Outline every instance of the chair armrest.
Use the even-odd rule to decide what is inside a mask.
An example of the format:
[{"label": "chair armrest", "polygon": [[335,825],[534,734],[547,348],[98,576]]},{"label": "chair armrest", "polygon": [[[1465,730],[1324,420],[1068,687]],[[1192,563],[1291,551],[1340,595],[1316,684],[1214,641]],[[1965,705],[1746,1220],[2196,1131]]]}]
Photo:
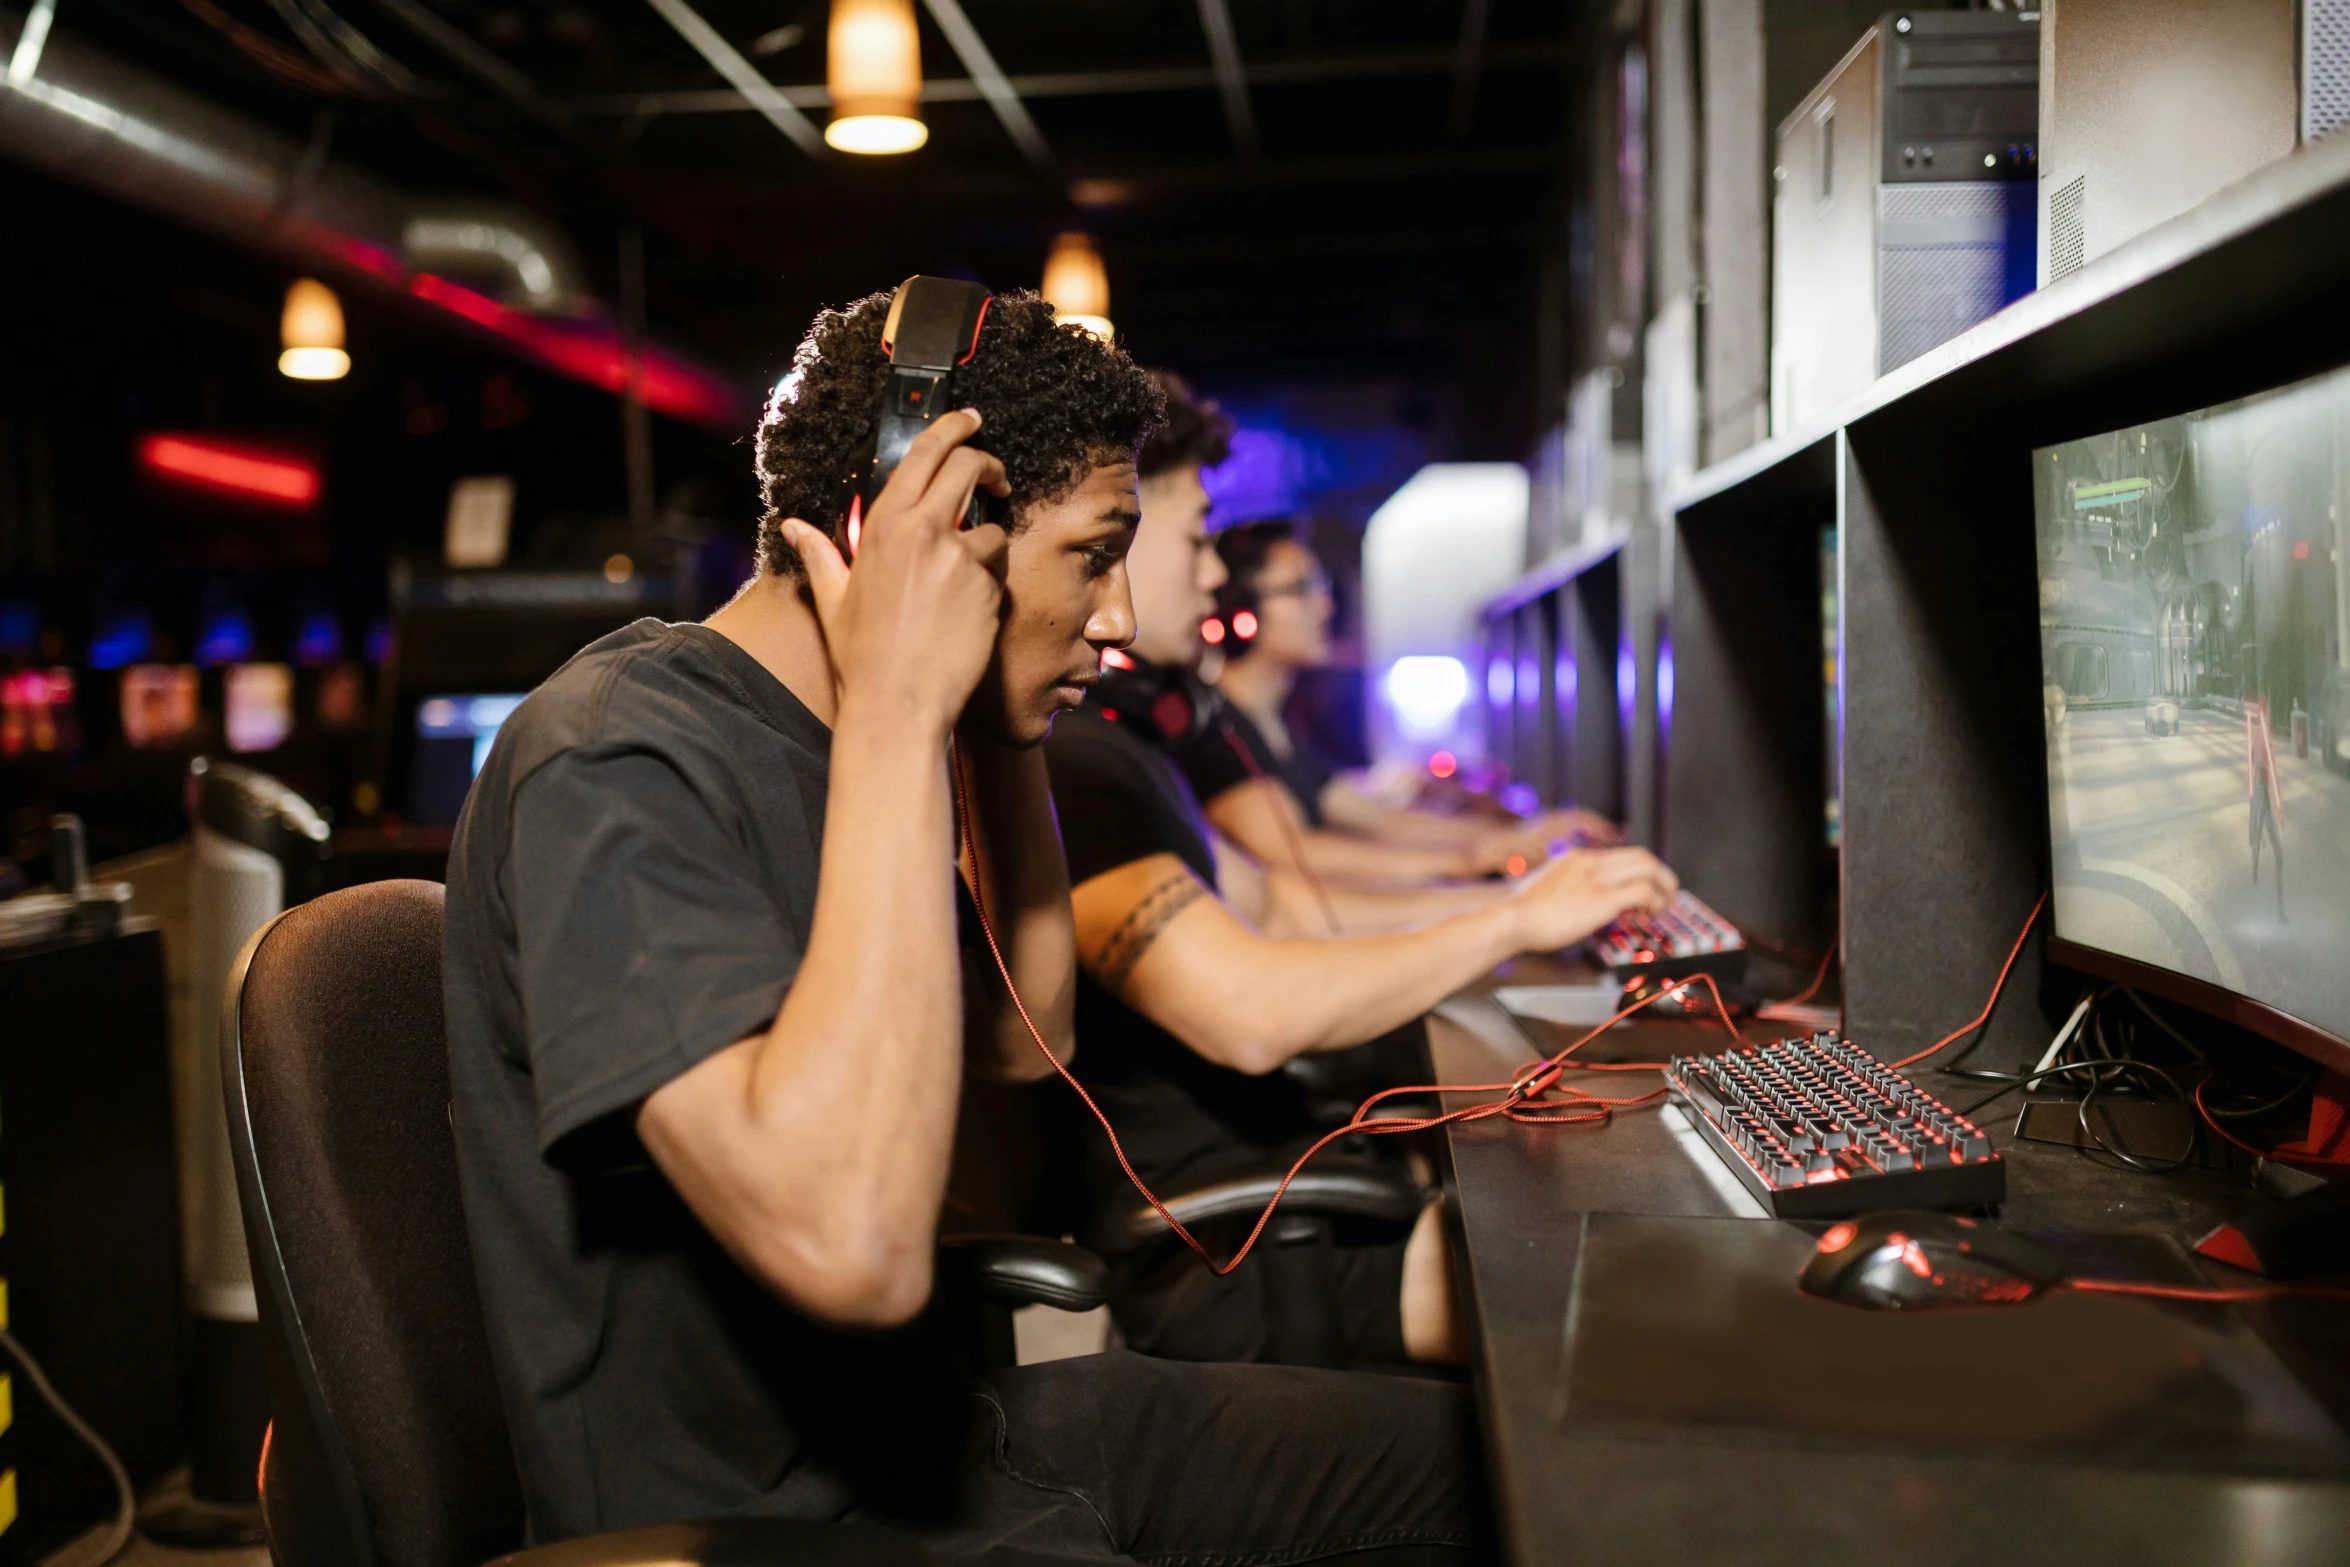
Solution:
[{"label": "chair armrest", "polygon": [[[1401,1164],[1374,1160],[1322,1158],[1309,1165],[1291,1183],[1281,1200],[1281,1211],[1333,1217],[1359,1217],[1408,1225],[1419,1214],[1429,1197]],[[1168,1210],[1188,1229],[1219,1219],[1256,1216],[1272,1200],[1289,1166],[1269,1164],[1260,1169],[1238,1172],[1190,1189],[1161,1195]],[[1165,1221],[1149,1204],[1138,1201],[1126,1210],[1122,1227],[1126,1239],[1140,1244],[1172,1234]]]},{"label": "chair armrest", "polygon": [[785,1520],[748,1520],[712,1523],[658,1525],[594,1535],[513,1552],[495,1559],[486,1567],[785,1567],[940,1567],[939,1559],[914,1539],[876,1525]]},{"label": "chair armrest", "polygon": [[1004,1305],[1045,1304],[1064,1311],[1083,1312],[1104,1304],[1109,1296],[1109,1269],[1094,1253],[1071,1242],[1019,1235],[983,1235],[942,1239],[938,1254],[940,1269],[959,1275],[978,1299]]}]

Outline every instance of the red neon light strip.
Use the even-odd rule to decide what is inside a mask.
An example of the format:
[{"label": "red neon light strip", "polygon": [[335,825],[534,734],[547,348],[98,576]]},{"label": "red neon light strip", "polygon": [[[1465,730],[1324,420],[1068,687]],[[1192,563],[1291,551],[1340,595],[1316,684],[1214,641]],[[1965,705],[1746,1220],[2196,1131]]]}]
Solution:
[{"label": "red neon light strip", "polygon": [[294,506],[308,506],[316,502],[321,486],[317,468],[299,461],[233,445],[175,435],[152,435],[142,438],[137,452],[140,465],[158,476],[198,486]]},{"label": "red neon light strip", "polygon": [[[418,273],[409,282],[409,291],[417,298],[446,309],[498,337],[557,372],[619,396],[628,386],[628,352],[618,333],[608,322],[557,320],[518,312],[476,291],[433,274]],[[637,356],[641,400],[650,408],[680,420],[731,433],[741,432],[754,418],[733,384],[648,344]]]}]

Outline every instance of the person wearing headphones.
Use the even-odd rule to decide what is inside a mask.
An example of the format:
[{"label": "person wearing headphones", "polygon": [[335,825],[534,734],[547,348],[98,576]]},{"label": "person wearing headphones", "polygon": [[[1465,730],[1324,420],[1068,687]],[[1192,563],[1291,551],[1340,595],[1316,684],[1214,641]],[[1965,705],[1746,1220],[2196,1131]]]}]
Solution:
[{"label": "person wearing headphones", "polygon": [[[891,368],[882,346],[888,294],[819,315],[758,428],[759,571],[705,624],[636,623],[585,648],[523,702],[499,733],[456,828],[447,886],[445,1001],[461,1185],[485,1316],[535,1544],[647,1523],[750,1516],[899,1519],[942,1559],[1429,1562],[1480,1559],[1485,1531],[1470,1406],[1461,1388],[1299,1368],[1193,1366],[1109,1353],[969,1378],[932,1303],[934,1251],[965,1074],[1036,1079],[1072,1050],[1073,914],[1038,745],[1134,631],[1125,561],[1138,519],[1134,451],[1161,419],[1162,397],[1126,357],[1015,293],[980,312],[953,399],[907,450],[868,511],[848,509],[846,477],[874,443]],[[1027,1016],[974,937],[976,888]],[[959,527],[981,491],[1009,500],[1010,526]],[[966,788],[976,847],[958,842],[956,798]]]},{"label": "person wearing headphones", "polygon": [[[1312,884],[1295,872],[1230,851],[1208,823],[1173,755],[1208,731],[1213,698],[1191,673],[1224,568],[1203,526],[1209,504],[1198,473],[1223,445],[1216,416],[1164,374],[1170,418],[1140,455],[1141,523],[1127,562],[1136,632],[1079,709],[1058,722],[1045,750],[1072,883],[1080,982],[1075,1025],[1087,1059],[1082,1076],[1146,1184],[1201,1181],[1298,1153],[1320,1134],[1304,1085],[1280,1069],[1305,1054],[1350,1050],[1398,1028],[1511,955],[1568,946],[1627,910],[1663,908],[1678,886],[1670,870],[1639,848],[1569,853],[1496,896],[1407,932],[1332,937],[1329,921],[1350,932],[1375,928],[1385,894]],[[1447,1362],[1460,1356],[1444,1240],[1433,1204],[1405,1239],[1339,1247],[1334,1337],[1351,1363]],[[1277,1303],[1263,1270],[1244,1266],[1221,1278],[1182,1254],[1161,1266],[1139,1253],[1124,1259],[1113,1310],[1129,1346],[1188,1360],[1262,1360],[1275,1353]],[[1105,1138],[1076,1114],[1093,1229],[1081,1236],[1112,1252],[1128,1184]]]},{"label": "person wearing headphones", "polygon": [[1334,607],[1331,578],[1286,518],[1227,527],[1214,537],[1227,576],[1207,628],[1220,658],[1214,685],[1225,701],[1226,721],[1215,736],[1184,748],[1178,758],[1217,831],[1265,863],[1302,862],[1321,877],[1394,884],[1522,872],[1567,843],[1613,843],[1615,826],[1590,812],[1566,810],[1508,822],[1395,807],[1379,799],[1318,756],[1306,736],[1292,734],[1283,713],[1300,673],[1328,663]]}]

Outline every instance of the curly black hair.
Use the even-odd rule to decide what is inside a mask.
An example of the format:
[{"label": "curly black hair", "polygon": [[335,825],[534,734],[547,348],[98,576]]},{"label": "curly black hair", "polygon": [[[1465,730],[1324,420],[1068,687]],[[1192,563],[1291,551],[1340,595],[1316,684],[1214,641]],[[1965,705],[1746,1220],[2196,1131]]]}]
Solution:
[{"label": "curly black hair", "polygon": [[1141,449],[1138,464],[1139,476],[1146,478],[1184,466],[1212,467],[1227,459],[1234,423],[1213,400],[1198,399],[1186,382],[1172,371],[1154,370],[1148,376],[1165,398],[1166,419]]},{"label": "curly black hair", "polygon": [[[1131,459],[1165,419],[1163,394],[1123,351],[1075,326],[1055,323],[1050,305],[1032,291],[997,294],[986,312],[972,360],[956,375],[956,405],[978,407],[986,421],[976,443],[1005,463],[1016,527],[1026,506],[1063,497],[1097,465]],[[820,312],[794,355],[793,369],[770,399],[757,432],[755,465],[765,509],[757,535],[761,569],[803,581],[805,569],[780,532],[787,517],[836,533],[846,507],[841,475],[873,438],[890,367],[879,338],[893,295],[879,292],[840,309]]]}]

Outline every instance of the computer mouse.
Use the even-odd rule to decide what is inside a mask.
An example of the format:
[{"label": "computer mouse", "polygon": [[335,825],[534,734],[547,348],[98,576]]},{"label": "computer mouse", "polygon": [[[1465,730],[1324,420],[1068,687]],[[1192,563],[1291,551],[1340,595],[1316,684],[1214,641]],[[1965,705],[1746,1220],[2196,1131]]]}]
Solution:
[{"label": "computer mouse", "polygon": [[1841,1221],[1821,1235],[1799,1278],[1803,1291],[1855,1307],[1891,1310],[1927,1310],[2024,1302],[2063,1280],[2069,1270],[2058,1256],[2024,1236],[1980,1224],[1966,1217],[1919,1210],[1890,1210]]}]

